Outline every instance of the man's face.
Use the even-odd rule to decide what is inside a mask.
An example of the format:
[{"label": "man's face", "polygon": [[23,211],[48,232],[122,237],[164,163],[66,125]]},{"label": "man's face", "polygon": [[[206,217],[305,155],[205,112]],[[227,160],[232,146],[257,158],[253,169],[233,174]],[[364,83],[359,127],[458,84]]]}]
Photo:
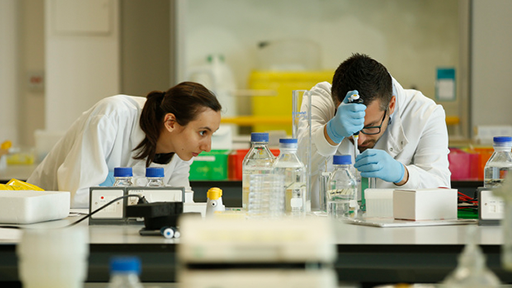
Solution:
[{"label": "man's face", "polygon": [[[358,148],[361,153],[368,149],[370,149],[374,147],[376,143],[382,136],[385,132],[389,124],[389,116],[394,112],[396,97],[393,96],[386,110],[381,110],[381,100],[377,99],[373,101],[368,105],[367,104],[364,126],[363,130],[359,133],[358,142]],[[349,139],[353,142],[353,138]]]}]

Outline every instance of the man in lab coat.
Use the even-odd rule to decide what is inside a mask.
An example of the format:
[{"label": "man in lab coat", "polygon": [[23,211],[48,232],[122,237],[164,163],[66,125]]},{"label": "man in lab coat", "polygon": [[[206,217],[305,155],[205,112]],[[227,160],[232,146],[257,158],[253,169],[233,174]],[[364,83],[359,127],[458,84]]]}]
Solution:
[{"label": "man in lab coat", "polygon": [[[361,173],[361,177],[376,178],[376,187],[381,188],[427,188],[450,187],[450,174],[448,160],[448,136],[444,109],[419,91],[410,89],[405,89],[391,76],[383,65],[366,55],[355,54],[340,65],[335,72],[332,85],[327,82],[318,83],[310,91],[312,96],[311,113],[311,131],[312,135],[311,146],[312,208],[317,210],[324,199],[320,199],[319,184],[319,176],[324,170],[332,171],[332,156],[336,154],[352,154],[354,167]],[[305,149],[306,127],[301,126],[299,131],[300,149]],[[363,104],[349,103],[349,97],[357,93],[363,101]],[[360,132],[358,138],[358,152],[354,151],[354,138],[352,134]]]}]

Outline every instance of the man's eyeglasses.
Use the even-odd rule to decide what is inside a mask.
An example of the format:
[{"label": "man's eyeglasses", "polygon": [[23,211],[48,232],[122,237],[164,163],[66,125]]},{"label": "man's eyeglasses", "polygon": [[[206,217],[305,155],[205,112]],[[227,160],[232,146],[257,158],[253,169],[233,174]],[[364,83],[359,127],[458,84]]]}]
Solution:
[{"label": "man's eyeglasses", "polygon": [[376,126],[369,126],[363,127],[361,131],[360,132],[366,135],[375,135],[380,133],[382,125],[386,117],[387,111],[387,109],[386,109],[380,125]]}]

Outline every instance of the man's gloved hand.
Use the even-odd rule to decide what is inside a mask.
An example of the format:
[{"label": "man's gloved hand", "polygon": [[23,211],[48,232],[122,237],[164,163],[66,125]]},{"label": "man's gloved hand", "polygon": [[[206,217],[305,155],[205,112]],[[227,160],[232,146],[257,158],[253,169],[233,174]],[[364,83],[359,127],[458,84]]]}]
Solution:
[{"label": "man's gloved hand", "polygon": [[368,177],[366,178],[376,177],[388,182],[398,183],[403,180],[405,173],[405,168],[402,163],[394,159],[386,152],[382,150],[374,149],[367,149],[356,157],[354,167],[360,171],[362,177]]},{"label": "man's gloved hand", "polygon": [[348,91],[342,103],[338,107],[335,117],[333,118],[327,123],[326,128],[327,133],[331,140],[337,143],[339,143],[346,137],[350,136],[359,131],[364,127],[364,121],[366,105],[362,104],[354,103],[349,103],[349,97],[353,94],[358,94],[358,90]]}]

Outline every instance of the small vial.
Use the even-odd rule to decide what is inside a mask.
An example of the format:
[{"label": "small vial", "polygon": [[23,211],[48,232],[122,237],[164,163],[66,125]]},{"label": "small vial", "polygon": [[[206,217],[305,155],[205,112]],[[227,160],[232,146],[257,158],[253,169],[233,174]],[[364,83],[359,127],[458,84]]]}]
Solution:
[{"label": "small vial", "polygon": [[122,187],[132,186],[133,184],[132,180],[133,176],[132,169],[131,167],[117,167],[115,168],[114,169],[114,174],[115,182],[114,182],[113,186]]},{"label": "small vial", "polygon": [[162,167],[149,167],[147,168],[146,169],[146,176],[148,181],[147,182],[146,186],[149,187],[163,187],[164,185],[163,179],[164,175],[164,168]]}]

